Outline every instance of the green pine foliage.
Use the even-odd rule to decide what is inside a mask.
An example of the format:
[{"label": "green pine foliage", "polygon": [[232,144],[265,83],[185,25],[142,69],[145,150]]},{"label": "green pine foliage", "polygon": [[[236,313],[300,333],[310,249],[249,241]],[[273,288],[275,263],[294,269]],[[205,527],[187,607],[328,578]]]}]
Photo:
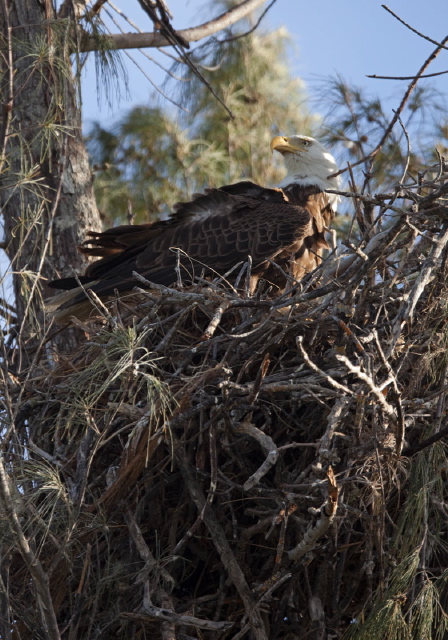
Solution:
[{"label": "green pine foliage", "polygon": [[224,116],[217,101],[211,100],[206,86],[190,72],[188,76],[189,85],[183,86],[183,96],[193,119],[198,123],[197,132],[200,136],[213,141],[226,151],[228,162],[223,179],[231,183],[244,177],[262,183],[272,184],[279,180],[278,168],[274,167],[267,151],[271,137],[279,133],[295,133],[310,134],[313,126],[317,119],[308,112],[303,82],[298,78],[291,76],[288,63],[289,34],[284,27],[269,33],[255,32],[244,38],[229,38],[223,41],[219,49],[215,47],[210,51],[201,51],[199,56],[207,62],[201,69],[205,79],[218,88],[219,95],[231,111],[234,117]]},{"label": "green pine foliage", "polygon": [[233,119],[211,95],[206,85],[189,70],[186,75],[181,100],[188,112],[182,118],[156,105],[135,107],[114,127],[107,129],[96,123],[90,133],[88,141],[91,156],[97,170],[96,189],[99,205],[109,223],[124,220],[130,207],[137,221],[150,221],[171,211],[174,203],[190,198],[192,193],[245,179],[272,186],[282,178],[282,169],[274,164],[269,153],[270,138],[278,133],[295,133],[310,134],[316,118],[308,114],[303,83],[299,78],[292,77],[288,68],[288,32],[283,28],[272,32],[255,32],[244,38],[229,39],[218,47],[215,43],[211,50],[196,52],[196,62],[201,73],[233,114]]}]

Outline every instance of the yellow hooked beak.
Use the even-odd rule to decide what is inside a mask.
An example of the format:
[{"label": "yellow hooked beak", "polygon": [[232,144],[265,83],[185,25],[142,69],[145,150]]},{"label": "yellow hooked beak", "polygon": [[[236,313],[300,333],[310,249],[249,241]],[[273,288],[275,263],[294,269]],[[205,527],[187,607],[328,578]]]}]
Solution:
[{"label": "yellow hooked beak", "polygon": [[289,137],[285,136],[275,136],[272,140],[270,144],[271,152],[277,151],[283,154],[286,153],[291,153],[295,154],[304,152],[308,152],[306,145],[308,141],[293,140]]}]

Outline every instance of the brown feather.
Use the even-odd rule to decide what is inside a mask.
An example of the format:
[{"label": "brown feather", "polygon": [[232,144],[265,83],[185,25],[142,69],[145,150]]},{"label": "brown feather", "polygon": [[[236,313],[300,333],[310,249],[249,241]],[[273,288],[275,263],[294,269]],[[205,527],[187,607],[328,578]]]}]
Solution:
[{"label": "brown feather", "polygon": [[[106,298],[116,290],[120,292],[130,291],[137,283],[132,274],[133,270],[157,284],[171,285],[177,280],[176,265],[178,249],[182,276],[188,283],[203,272],[208,276],[225,273],[240,261],[246,261],[251,255],[253,267],[251,287],[255,287],[259,278],[263,277],[280,289],[285,287],[286,281],[280,270],[274,267],[272,260],[285,272],[298,279],[318,266],[323,248],[328,247],[323,233],[334,215],[326,194],[317,187],[293,185],[280,189],[267,189],[249,182],[242,182],[219,189],[211,189],[194,197],[192,201],[176,205],[170,219],[149,224],[120,226],[103,232],[88,232],[88,238],[80,249],[84,254],[101,258],[89,265],[80,281],[84,287],[92,289],[98,296]],[[74,305],[85,301],[85,295],[75,278],[65,278],[49,284],[55,288],[73,289],[72,297],[65,295],[59,306],[56,297],[50,306],[60,311],[59,317],[66,317],[74,312]]]}]

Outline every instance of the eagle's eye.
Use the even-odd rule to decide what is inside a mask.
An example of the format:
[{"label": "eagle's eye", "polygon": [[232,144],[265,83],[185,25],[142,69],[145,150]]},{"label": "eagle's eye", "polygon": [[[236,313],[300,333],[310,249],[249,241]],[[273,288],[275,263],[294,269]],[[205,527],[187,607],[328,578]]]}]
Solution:
[{"label": "eagle's eye", "polygon": [[303,146],[306,147],[310,147],[312,143],[310,142],[312,141],[307,140],[303,140]]}]

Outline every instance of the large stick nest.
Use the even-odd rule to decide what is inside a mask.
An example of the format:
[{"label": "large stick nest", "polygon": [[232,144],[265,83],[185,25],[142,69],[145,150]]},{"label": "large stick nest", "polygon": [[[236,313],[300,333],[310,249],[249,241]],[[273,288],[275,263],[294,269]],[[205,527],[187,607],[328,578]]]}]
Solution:
[{"label": "large stick nest", "polygon": [[[445,201],[448,185],[441,179],[430,189],[395,193],[381,199],[356,198],[357,213],[377,218],[360,241],[345,248],[343,257],[332,254],[318,270],[277,298],[265,290],[251,298],[245,293],[243,272],[238,292],[218,281],[187,288],[152,288],[114,301],[101,321],[78,325],[88,337],[76,353],[38,361],[22,385],[11,384],[10,394],[18,400],[17,437],[10,445],[10,460],[18,488],[22,526],[48,578],[52,604],[62,638],[262,639],[443,637],[446,632],[447,530],[445,420],[448,371],[446,320],[448,219]],[[10,620],[20,638],[44,638],[38,586],[4,526],[9,562]]]}]

